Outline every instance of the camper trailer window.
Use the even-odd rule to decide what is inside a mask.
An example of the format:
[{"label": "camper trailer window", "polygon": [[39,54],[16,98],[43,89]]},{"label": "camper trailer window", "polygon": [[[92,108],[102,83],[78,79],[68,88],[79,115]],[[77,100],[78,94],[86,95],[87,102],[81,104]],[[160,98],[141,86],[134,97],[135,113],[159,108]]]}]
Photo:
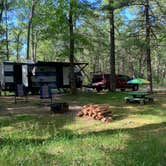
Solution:
[{"label": "camper trailer window", "polygon": [[5,65],[4,67],[4,71],[13,71],[13,65]]}]

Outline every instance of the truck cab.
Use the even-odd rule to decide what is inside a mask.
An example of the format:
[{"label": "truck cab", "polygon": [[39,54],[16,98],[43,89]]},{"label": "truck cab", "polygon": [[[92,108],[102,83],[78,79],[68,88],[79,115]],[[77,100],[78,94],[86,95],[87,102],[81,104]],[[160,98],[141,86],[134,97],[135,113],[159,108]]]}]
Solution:
[{"label": "truck cab", "polygon": [[[98,92],[102,90],[103,89],[109,89],[110,83],[110,74],[93,74],[92,83],[92,87],[96,89]],[[126,75],[121,75],[119,74],[115,76],[116,82],[116,88],[122,90],[120,91],[125,91],[125,89],[132,89],[134,91],[138,90],[139,86],[138,88],[138,84],[128,84],[127,82],[132,79],[132,78]]]}]

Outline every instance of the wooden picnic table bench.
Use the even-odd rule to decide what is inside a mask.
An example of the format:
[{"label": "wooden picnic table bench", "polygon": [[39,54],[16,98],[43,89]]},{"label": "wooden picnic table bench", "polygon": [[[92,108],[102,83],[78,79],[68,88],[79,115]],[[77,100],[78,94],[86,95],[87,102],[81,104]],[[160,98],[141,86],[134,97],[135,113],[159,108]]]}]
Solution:
[{"label": "wooden picnic table bench", "polygon": [[129,97],[125,97],[125,102],[128,103],[136,103],[145,104],[145,99],[143,98],[139,98]]}]

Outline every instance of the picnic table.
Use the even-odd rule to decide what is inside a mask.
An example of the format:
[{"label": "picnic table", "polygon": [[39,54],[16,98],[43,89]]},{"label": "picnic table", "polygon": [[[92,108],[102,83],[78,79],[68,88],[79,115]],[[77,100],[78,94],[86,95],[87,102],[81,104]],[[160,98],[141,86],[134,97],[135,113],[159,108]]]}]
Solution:
[{"label": "picnic table", "polygon": [[153,101],[153,97],[151,97],[149,92],[141,92],[137,91],[139,92],[131,92],[127,93],[131,96],[129,97],[125,97],[126,104],[127,103],[136,103],[145,104],[147,102],[152,102]]}]

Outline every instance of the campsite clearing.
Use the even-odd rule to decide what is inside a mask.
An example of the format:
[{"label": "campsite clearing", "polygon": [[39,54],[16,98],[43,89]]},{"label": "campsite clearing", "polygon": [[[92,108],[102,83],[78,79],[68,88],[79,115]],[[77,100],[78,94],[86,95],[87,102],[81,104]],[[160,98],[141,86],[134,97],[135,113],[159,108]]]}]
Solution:
[{"label": "campsite clearing", "polygon": [[[125,104],[123,100],[126,94],[125,92],[121,93],[120,92],[112,93],[107,93],[103,94],[89,93],[82,93],[76,96],[69,95],[59,96],[54,99],[57,101],[70,103],[69,112],[64,114],[55,114],[50,111],[48,107],[41,105],[38,96],[30,96],[27,103],[19,103],[15,105],[14,102],[13,97],[9,96],[0,98],[0,146],[1,150],[0,157],[0,165],[6,166],[11,165],[32,165],[36,166],[41,165],[45,166],[56,165],[64,166],[73,165],[102,165],[109,166],[113,165],[117,166],[126,165],[149,165],[153,166],[160,165],[165,165],[166,161],[166,110],[166,98],[165,94],[160,95],[156,95],[154,103],[144,105],[134,104]],[[76,115],[85,104],[108,104],[113,115],[113,119],[111,123],[105,123],[93,119],[89,117],[77,117]]]}]

